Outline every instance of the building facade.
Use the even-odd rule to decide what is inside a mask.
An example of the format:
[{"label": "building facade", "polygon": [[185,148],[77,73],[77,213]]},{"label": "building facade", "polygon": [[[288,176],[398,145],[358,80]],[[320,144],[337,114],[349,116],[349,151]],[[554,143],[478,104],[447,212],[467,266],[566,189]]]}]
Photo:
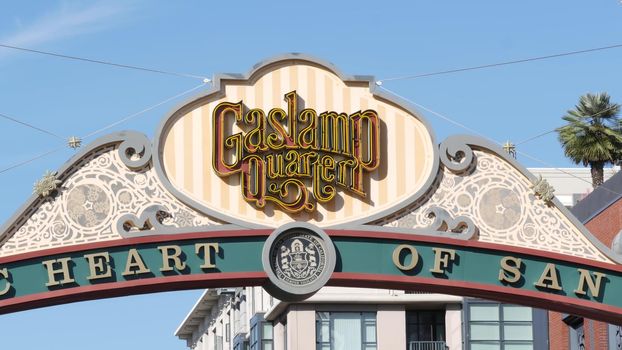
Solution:
[{"label": "building facade", "polygon": [[[580,201],[572,208],[572,212],[590,231],[597,238],[605,245],[612,248],[616,254],[622,254],[620,242],[620,233],[622,229],[622,173],[618,172],[614,174],[602,185]],[[622,328],[618,325],[613,325],[598,321],[587,319],[570,314],[551,312],[549,314],[551,350],[561,350],[565,349],[576,350],[622,349]]]},{"label": "building facade", "polygon": [[293,349],[305,350],[320,349],[405,349],[410,350],[481,349],[548,349],[547,311],[515,305],[449,295],[405,291],[336,287],[326,287],[307,300],[295,303],[287,303],[274,299],[260,287],[245,288],[212,290],[206,291],[178,328],[175,335],[186,342],[188,348],[200,350],[272,349],[276,350]]}]

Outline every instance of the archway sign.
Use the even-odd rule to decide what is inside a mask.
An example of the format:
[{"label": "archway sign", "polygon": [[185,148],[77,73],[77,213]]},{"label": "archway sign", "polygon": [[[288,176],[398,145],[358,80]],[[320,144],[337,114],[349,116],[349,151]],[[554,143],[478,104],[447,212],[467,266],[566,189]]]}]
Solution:
[{"label": "archway sign", "polygon": [[426,120],[403,100],[379,90],[371,76],[345,76],[329,63],[307,56],[292,54],[261,62],[249,74],[225,74],[215,77],[211,90],[185,103],[164,118],[152,141],[138,132],[122,132],[100,138],[82,150],[57,172],[40,183],[40,190],[0,229],[0,314],[89,299],[180,289],[261,285],[282,300],[302,300],[324,285],[408,289],[472,296],[550,309],[622,324],[622,258],[603,246],[553,197],[545,181],[538,180],[496,146],[473,136],[453,136],[438,144]]}]

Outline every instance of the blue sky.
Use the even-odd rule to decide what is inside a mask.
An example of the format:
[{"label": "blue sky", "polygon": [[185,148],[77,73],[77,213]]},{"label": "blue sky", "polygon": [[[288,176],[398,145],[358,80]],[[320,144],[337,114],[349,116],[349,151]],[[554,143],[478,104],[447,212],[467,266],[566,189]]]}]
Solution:
[{"label": "blue sky", "polygon": [[[335,63],[344,73],[373,75],[380,79],[499,62],[622,43],[622,3],[617,0],[577,1],[351,1],[262,2],[152,1],[90,1],[4,2],[0,11],[0,43],[102,60],[211,77],[217,72],[245,72],[260,60],[285,52],[304,52]],[[622,48],[543,61],[401,81],[388,81],[382,86],[461,123],[494,140],[518,142],[561,126],[561,116],[586,92],[607,91],[615,102],[622,103]],[[135,71],[20,52],[0,48],[0,113],[7,114],[63,137],[85,135],[199,84],[199,80]],[[0,316],[3,347],[17,349],[77,349],[88,345],[92,349],[183,349],[185,345],[171,334],[200,294],[200,290],[88,302]],[[74,152],[65,148],[49,156],[0,174],[0,219],[3,223],[31,195],[32,185],[47,169],[58,169]],[[61,139],[0,119],[0,170],[64,145]],[[556,167],[573,166],[565,158],[553,133],[519,146],[519,150]],[[176,105],[175,100],[107,131],[133,129],[152,136],[160,119]],[[434,130],[438,141],[464,130],[422,110]],[[546,166],[519,154],[519,161],[530,167]]]}]

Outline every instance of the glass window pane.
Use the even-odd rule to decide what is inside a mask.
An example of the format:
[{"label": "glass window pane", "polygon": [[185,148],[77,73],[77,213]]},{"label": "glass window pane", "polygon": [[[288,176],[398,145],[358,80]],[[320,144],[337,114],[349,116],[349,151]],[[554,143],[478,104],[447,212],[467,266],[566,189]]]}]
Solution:
[{"label": "glass window pane", "polygon": [[500,340],[500,336],[499,327],[497,324],[470,324],[470,336],[471,340]]},{"label": "glass window pane", "polygon": [[432,312],[426,311],[428,312],[420,312],[420,314],[419,323],[423,323],[428,324],[433,323],[434,315]]},{"label": "glass window pane", "polygon": [[317,312],[316,315],[316,319],[323,320],[329,320],[330,316],[329,317],[330,313],[328,312]]},{"label": "glass window pane", "polygon": [[364,349],[367,350],[375,350],[377,349],[376,346],[377,345],[366,345]]},{"label": "glass window pane", "polygon": [[533,345],[531,344],[505,344],[504,348],[506,349],[504,350],[533,350]]},{"label": "glass window pane", "polygon": [[499,305],[474,304],[470,305],[470,321],[499,321]]},{"label": "glass window pane", "polygon": [[328,322],[323,322],[322,325],[322,342],[330,342],[330,323]]},{"label": "glass window pane", "polygon": [[504,336],[505,340],[532,340],[533,338],[532,332],[532,328],[531,324],[519,325],[509,325],[505,324],[504,327]]},{"label": "glass window pane", "polygon": [[443,323],[442,325],[438,325],[436,326],[435,337],[436,338],[432,340],[440,341],[444,341],[445,339],[445,326]]},{"label": "glass window pane", "polygon": [[361,350],[361,315],[357,313],[331,313],[332,322],[333,346],[333,350]]},{"label": "glass window pane", "polygon": [[471,350],[500,350],[500,344],[498,343],[471,343]]},{"label": "glass window pane", "polygon": [[517,306],[511,305],[503,305],[503,317],[504,321],[532,321],[532,309],[528,307]]},{"label": "glass window pane", "polygon": [[367,324],[366,323],[365,328],[364,342],[371,343],[376,343],[376,328],[375,324]]},{"label": "glass window pane", "polygon": [[263,343],[263,350],[272,350],[273,348],[272,342],[267,342]]},{"label": "glass window pane", "polygon": [[264,323],[263,326],[263,339],[273,339],[273,328],[272,324],[266,323]]}]

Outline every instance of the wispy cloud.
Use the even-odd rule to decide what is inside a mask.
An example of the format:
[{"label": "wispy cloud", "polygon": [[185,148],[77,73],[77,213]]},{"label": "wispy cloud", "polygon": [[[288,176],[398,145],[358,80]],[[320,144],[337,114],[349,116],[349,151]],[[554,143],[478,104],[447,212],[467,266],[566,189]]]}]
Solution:
[{"label": "wispy cloud", "polygon": [[38,18],[33,21],[26,21],[22,19],[15,19],[19,24],[14,32],[0,38],[0,43],[16,46],[35,47],[39,45],[60,40],[66,38],[92,33],[104,30],[116,25],[131,11],[132,7],[114,2],[98,2],[87,6],[65,5],[51,13]]}]

